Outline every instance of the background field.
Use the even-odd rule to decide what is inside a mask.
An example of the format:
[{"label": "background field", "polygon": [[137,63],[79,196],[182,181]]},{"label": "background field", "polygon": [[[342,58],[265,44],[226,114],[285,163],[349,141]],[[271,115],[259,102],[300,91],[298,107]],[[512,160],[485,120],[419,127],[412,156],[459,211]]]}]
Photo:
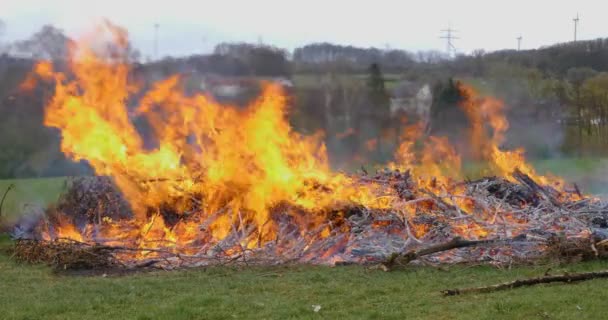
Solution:
[{"label": "background field", "polygon": [[7,193],[2,209],[3,219],[9,222],[13,221],[21,214],[30,210],[36,210],[44,207],[51,203],[56,202],[60,195],[65,189],[68,178],[64,177],[56,177],[52,178],[13,179],[9,180],[0,180],[0,199],[11,184],[15,187]]}]

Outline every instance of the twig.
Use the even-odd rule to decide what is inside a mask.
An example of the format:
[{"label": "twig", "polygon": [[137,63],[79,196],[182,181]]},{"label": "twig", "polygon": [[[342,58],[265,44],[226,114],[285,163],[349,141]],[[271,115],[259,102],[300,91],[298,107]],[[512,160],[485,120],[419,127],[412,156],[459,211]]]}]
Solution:
[{"label": "twig", "polygon": [[521,279],[509,282],[488,286],[457,289],[447,289],[440,292],[446,296],[451,296],[469,293],[485,293],[527,286],[531,286],[539,284],[557,282],[564,282],[568,283],[578,281],[583,281],[598,278],[608,278],[608,270],[604,270],[600,271],[583,273],[574,273],[572,274],[566,273],[562,275],[545,276],[525,279]]},{"label": "twig", "polygon": [[428,195],[429,196],[434,200],[438,207],[445,211],[457,211],[456,207],[452,205],[445,202],[442,198],[438,196],[434,193],[424,188],[421,188],[420,191],[421,192]]},{"label": "twig", "polygon": [[0,220],[2,217],[2,208],[6,197],[9,191],[13,189],[15,185],[11,183],[7,188],[3,195],[2,199],[0,201]]}]

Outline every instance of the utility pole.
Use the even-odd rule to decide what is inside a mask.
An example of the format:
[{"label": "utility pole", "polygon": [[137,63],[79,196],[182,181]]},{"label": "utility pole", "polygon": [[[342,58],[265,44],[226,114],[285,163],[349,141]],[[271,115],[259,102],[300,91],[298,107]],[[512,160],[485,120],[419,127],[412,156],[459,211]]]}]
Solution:
[{"label": "utility pole", "polygon": [[443,35],[439,37],[442,39],[446,39],[446,50],[448,57],[450,57],[452,52],[455,54],[456,53],[456,49],[452,41],[460,38],[454,35],[457,31],[448,26],[448,28],[440,31],[444,34]]},{"label": "utility pole", "polygon": [[521,35],[520,36],[516,38],[518,42],[517,50],[520,51],[521,49],[521,43],[522,39],[523,39]]},{"label": "utility pole", "polygon": [[577,13],[576,17],[573,19],[574,23],[574,42],[578,41],[577,40],[577,34],[578,24],[580,19],[579,18],[579,14]]},{"label": "utility pole", "polygon": [[155,23],[154,26],[154,55],[155,59],[157,59],[159,58],[158,43],[158,38],[160,25],[157,23]]}]

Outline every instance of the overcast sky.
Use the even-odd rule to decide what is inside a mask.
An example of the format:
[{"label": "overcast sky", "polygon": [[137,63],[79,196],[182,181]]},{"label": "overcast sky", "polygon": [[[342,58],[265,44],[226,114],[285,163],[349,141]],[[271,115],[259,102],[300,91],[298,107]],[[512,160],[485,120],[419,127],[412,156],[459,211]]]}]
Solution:
[{"label": "overcast sky", "polygon": [[533,48],[558,42],[572,41],[573,35],[573,17],[580,13],[579,39],[590,39],[608,36],[607,4],[597,0],[558,1],[554,0],[457,0],[423,0],[419,1],[397,0],[350,1],[336,0],[219,0],[215,1],[199,0],[144,1],[136,0],[0,0],[0,18],[6,22],[6,31],[1,41],[25,38],[45,24],[51,23],[61,28],[73,37],[88,30],[100,18],[107,18],[129,30],[133,42],[146,56],[153,52],[154,23],[160,24],[159,41],[160,55],[178,55],[212,51],[213,45],[223,41],[257,41],[261,38],[263,42],[291,49],[307,43],[324,41],[361,46],[389,47],[415,51],[434,49],[445,50],[445,40],[440,39],[441,31],[450,24],[461,38],[453,43],[461,53],[481,48],[488,50],[517,48],[516,36],[523,35],[522,48]]}]

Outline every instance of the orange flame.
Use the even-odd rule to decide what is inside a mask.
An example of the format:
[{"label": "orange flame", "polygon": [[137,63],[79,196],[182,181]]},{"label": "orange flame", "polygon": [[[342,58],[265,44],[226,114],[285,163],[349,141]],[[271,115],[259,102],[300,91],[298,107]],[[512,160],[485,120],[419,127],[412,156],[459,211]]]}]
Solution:
[{"label": "orange flame", "polygon": [[[353,201],[374,207],[386,205],[367,187],[354,188],[351,177],[330,171],[324,146],[319,136],[302,136],[292,131],[286,119],[286,99],[279,87],[267,84],[258,100],[245,109],[220,105],[203,95],[185,96],[179,90],[179,77],[173,76],[156,84],[146,93],[131,113],[125,101],[138,89],[129,80],[130,68],[120,56],[101,56],[95,52],[91,42],[86,39],[72,49],[71,67],[73,79],[45,62],[39,64],[33,71],[44,79],[52,78],[56,84],[54,97],[46,109],[45,125],[61,129],[61,150],[73,160],[87,160],[98,175],[111,176],[132,206],[144,243],[146,238],[176,241],[193,240],[197,235],[193,229],[215,213],[222,211],[209,227],[217,240],[224,238],[238,221],[243,220],[258,227],[258,236],[266,240],[273,239],[275,226],[269,217],[269,208],[283,202],[287,202],[306,209],[317,210],[343,202]],[[155,208],[166,202],[183,210],[174,200],[185,195],[204,204],[204,209],[191,224],[169,229],[159,215],[150,215],[146,208]],[[149,150],[144,148],[142,139],[132,121],[132,117],[143,117],[150,123],[159,139],[157,148]],[[110,33],[119,48],[125,44],[125,31],[106,23],[103,30]],[[116,232],[107,227],[108,236]]]}]

